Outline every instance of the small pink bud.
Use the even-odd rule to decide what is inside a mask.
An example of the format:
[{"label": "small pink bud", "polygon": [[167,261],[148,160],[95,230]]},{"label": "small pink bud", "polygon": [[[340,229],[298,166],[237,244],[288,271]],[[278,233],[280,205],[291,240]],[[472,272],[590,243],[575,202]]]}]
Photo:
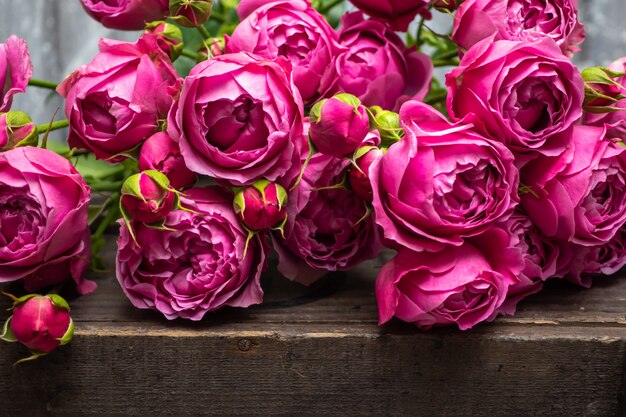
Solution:
[{"label": "small pink bud", "polygon": [[10,112],[0,114],[0,150],[8,150],[22,146],[36,146],[38,143],[38,134],[36,126],[27,114],[20,111],[8,111]]},{"label": "small pink bud", "polygon": [[196,174],[189,170],[186,166],[177,143],[173,140],[164,132],[158,132],[146,140],[141,148],[139,156],[139,169],[143,171],[150,170],[156,170],[161,172],[167,176],[172,187],[176,189],[181,189],[189,187],[195,183],[197,178]]},{"label": "small pink bud", "polygon": [[169,5],[170,17],[183,27],[195,27],[203,25],[211,15],[212,9],[212,0],[170,0]]},{"label": "small pink bud", "polygon": [[172,61],[179,57],[182,51],[184,45],[182,31],[174,24],[162,21],[155,21],[147,24],[144,33],[156,35],[157,39],[157,44],[161,50],[168,54]]},{"label": "small pink bud", "polygon": [[353,166],[350,170],[349,175],[349,179],[352,189],[356,195],[367,202],[371,202],[373,196],[369,173],[369,170],[371,166],[375,161],[383,156],[383,151],[377,147],[371,146],[361,148],[356,152],[354,157],[356,166]]},{"label": "small pink bud", "polygon": [[283,187],[275,183],[270,182],[266,180],[259,180],[251,186],[245,187],[236,194],[234,201],[234,209],[246,227],[253,231],[259,231],[279,227],[286,218],[286,211],[287,193]]},{"label": "small pink bud", "polygon": [[169,181],[165,175],[155,170],[147,170],[129,177],[122,186],[122,196],[120,202],[123,214],[125,219],[133,219],[140,222],[149,224],[156,223],[162,220],[175,208],[177,201],[177,196],[175,192],[170,189]]},{"label": "small pink bud", "polygon": [[71,318],[69,305],[63,298],[55,294],[45,296],[33,294],[15,300],[12,318],[9,319],[10,329],[14,338],[35,353],[48,353],[60,345],[69,343],[73,335],[73,323]]},{"label": "small pink bud", "polygon": [[317,149],[320,153],[337,157],[347,157],[353,154],[362,144],[369,131],[369,119],[366,108],[362,106],[360,100],[354,96],[347,94],[338,94],[331,98],[320,101],[313,106],[310,116],[311,121],[310,132],[310,138]]}]

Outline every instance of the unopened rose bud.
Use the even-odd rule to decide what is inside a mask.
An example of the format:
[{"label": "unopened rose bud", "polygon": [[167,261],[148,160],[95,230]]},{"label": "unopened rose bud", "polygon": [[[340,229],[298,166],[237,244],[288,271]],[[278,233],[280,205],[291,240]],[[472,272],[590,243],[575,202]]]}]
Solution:
[{"label": "unopened rose bud", "polygon": [[146,24],[145,33],[152,34],[157,36],[157,43],[160,49],[167,53],[172,61],[179,57],[182,52],[184,44],[183,41],[183,37],[181,29],[177,25],[162,21],[157,21]]},{"label": "unopened rose bud", "polygon": [[375,106],[370,108],[372,117],[371,123],[373,127],[378,130],[384,147],[387,147],[398,141],[404,136],[404,132],[400,125],[399,118],[399,114],[391,111],[385,110],[377,106]]},{"label": "unopened rose bud", "polygon": [[626,76],[626,72],[618,72],[602,67],[591,67],[582,71],[582,75],[585,82],[585,93],[584,108],[587,113],[606,113],[623,110],[622,108],[614,106],[617,102],[626,98],[626,87],[616,80]]},{"label": "unopened rose bud", "polygon": [[352,189],[356,195],[367,202],[371,202],[373,197],[371,184],[369,174],[369,170],[371,166],[375,161],[383,156],[383,151],[377,147],[373,146],[367,146],[359,149],[355,152],[354,159],[355,166],[351,167],[349,174],[349,181]]},{"label": "unopened rose bud", "polygon": [[0,114],[0,150],[7,150],[22,146],[37,146],[38,142],[38,134],[36,126],[26,113],[19,111],[8,111],[10,112]]},{"label": "unopened rose bud", "polygon": [[208,39],[199,47],[197,51],[200,57],[200,60],[204,60],[219,56],[224,54],[225,42],[224,37],[213,37]]},{"label": "unopened rose bud", "polygon": [[139,156],[139,168],[141,171],[154,170],[160,171],[168,177],[171,187],[180,190],[192,186],[196,181],[197,175],[188,169],[181,154],[178,144],[165,132],[158,132],[146,140],[141,148]]},{"label": "unopened rose bud", "polygon": [[131,176],[122,185],[120,205],[124,219],[133,219],[139,222],[150,224],[156,223],[162,220],[175,208],[177,201],[177,195],[171,188],[167,176],[155,170],[147,170]]},{"label": "unopened rose bud", "polygon": [[367,111],[358,98],[352,95],[343,93],[316,103],[311,110],[310,119],[310,138],[317,149],[320,153],[337,157],[347,157],[353,154],[362,144],[369,131],[369,120]]},{"label": "unopened rose bud", "polygon": [[3,332],[0,338],[6,341],[21,343],[31,350],[33,356],[25,360],[34,359],[53,350],[59,346],[69,343],[72,339],[74,326],[70,314],[70,308],[67,302],[60,296],[56,294],[45,295],[30,294],[20,298],[9,295],[14,300],[13,309],[13,314],[5,323]]},{"label": "unopened rose bud", "polygon": [[197,27],[203,25],[211,15],[212,9],[212,0],[170,0],[169,5],[170,17],[182,26],[187,27]]},{"label": "unopened rose bud", "polygon": [[270,182],[266,180],[259,180],[251,186],[245,187],[236,194],[233,205],[236,212],[245,226],[252,231],[258,231],[280,227],[286,218],[286,213],[287,193],[283,187],[278,184]]}]

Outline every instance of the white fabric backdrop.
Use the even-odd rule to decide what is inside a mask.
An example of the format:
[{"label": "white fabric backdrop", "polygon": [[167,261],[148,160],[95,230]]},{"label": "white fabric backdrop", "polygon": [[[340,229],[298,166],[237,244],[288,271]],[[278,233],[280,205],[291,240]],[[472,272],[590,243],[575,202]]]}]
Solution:
[{"label": "white fabric backdrop", "polygon": [[[88,62],[97,51],[97,40],[101,37],[110,37],[132,41],[137,37],[137,32],[119,32],[108,30],[89,18],[82,9],[78,0],[0,0],[0,42],[4,41],[11,33],[27,39],[34,66],[34,77],[54,81],[60,81],[70,72],[80,65]],[[626,12],[626,0],[580,0],[581,19],[585,23],[587,31],[587,39],[576,59],[580,66],[605,65],[617,57],[626,56],[626,27],[623,23]],[[15,101],[14,108],[26,111],[39,123],[47,122],[56,108],[61,104],[61,100],[43,90],[32,88],[27,95],[20,95]],[[449,20],[443,19],[432,25],[439,30],[444,30]],[[63,117],[61,109],[58,119]]]}]

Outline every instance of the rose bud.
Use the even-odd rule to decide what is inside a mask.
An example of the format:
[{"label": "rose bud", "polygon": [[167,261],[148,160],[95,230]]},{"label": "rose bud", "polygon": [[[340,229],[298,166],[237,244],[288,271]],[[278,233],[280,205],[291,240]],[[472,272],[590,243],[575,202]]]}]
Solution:
[{"label": "rose bud", "polygon": [[122,30],[139,30],[143,29],[146,22],[161,20],[167,17],[168,9],[168,0],[81,0],[82,5],[86,12],[94,19],[103,25],[108,28]]},{"label": "rose bud", "polygon": [[0,339],[11,342],[20,342],[31,350],[32,355],[15,363],[36,359],[46,354],[59,346],[69,343],[72,339],[74,327],[70,314],[70,308],[66,300],[56,294],[51,294],[44,296],[36,294],[30,294],[20,298],[7,294],[14,300],[13,309],[13,314],[6,322]]},{"label": "rose bud", "polygon": [[169,5],[170,13],[170,17],[183,27],[197,27],[203,25],[208,20],[211,15],[212,7],[212,0],[170,0]]},{"label": "rose bud", "polygon": [[383,146],[387,147],[401,139],[404,135],[404,130],[400,127],[399,114],[395,112],[384,110],[378,106],[374,106],[370,108],[371,112],[371,119],[370,121],[373,127],[379,131]]},{"label": "rose bud", "polygon": [[141,171],[154,170],[160,171],[168,177],[171,187],[178,189],[186,188],[192,186],[196,181],[197,175],[188,169],[182,157],[178,144],[165,132],[158,132],[146,140],[142,146],[139,155],[139,168]]},{"label": "rose bud", "polygon": [[166,175],[154,170],[148,170],[131,176],[124,183],[121,190],[122,196],[120,202],[121,210],[125,220],[133,219],[139,222],[150,224],[159,222],[165,218],[174,208],[177,202],[177,195],[170,187],[170,183]]},{"label": "rose bud", "polygon": [[20,111],[10,111],[7,113],[0,114],[0,150],[7,150],[22,146],[37,146],[38,140],[38,133],[35,125],[27,114]]},{"label": "rose bud", "polygon": [[245,226],[252,231],[258,231],[281,226],[284,222],[286,218],[287,191],[280,185],[263,179],[256,182],[252,185],[241,189],[236,195],[233,203],[235,211]]},{"label": "rose bud", "polygon": [[331,98],[323,100],[315,104],[311,111],[310,137],[319,152],[326,155],[338,157],[343,157],[351,155],[360,147],[369,131],[369,118],[366,109],[358,98],[349,94],[338,94]]},{"label": "rose bud", "polygon": [[591,67],[582,71],[581,74],[585,82],[585,91],[584,110],[590,113],[606,113],[623,110],[615,105],[615,104],[626,97],[626,88],[619,82],[621,77],[626,77],[626,72],[619,72],[603,67]]},{"label": "rose bud", "polygon": [[161,50],[168,54],[172,61],[178,58],[182,52],[184,44],[183,43],[183,37],[181,29],[175,25],[164,21],[155,21],[147,24],[144,33],[147,34],[154,34],[157,38],[157,44]]},{"label": "rose bud", "polygon": [[349,180],[353,191],[357,196],[366,201],[371,202],[373,197],[372,188],[370,180],[369,169],[373,162],[382,157],[384,153],[382,150],[375,146],[366,146],[357,150],[354,155],[354,166],[350,169],[349,176]]}]

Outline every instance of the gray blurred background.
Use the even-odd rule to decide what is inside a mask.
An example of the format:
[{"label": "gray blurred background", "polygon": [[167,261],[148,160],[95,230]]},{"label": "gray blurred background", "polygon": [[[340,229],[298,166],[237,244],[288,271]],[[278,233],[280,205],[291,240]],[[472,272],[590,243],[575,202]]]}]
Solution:
[{"label": "gray blurred background", "polygon": [[[13,0],[0,0],[0,43],[13,33],[25,39],[28,43],[34,67],[34,78],[59,82],[75,68],[89,61],[97,51],[98,38],[105,37],[134,41],[138,36],[138,32],[122,32],[106,29],[90,18],[83,10],[78,0],[24,0],[20,2]],[[619,57],[626,56],[626,26],[623,22],[626,15],[626,0],[579,0],[581,19],[587,30],[587,38],[583,46],[583,51],[578,53],[575,60],[579,66],[604,65]],[[47,123],[57,107],[62,106],[62,100],[46,90],[31,87],[27,93],[16,97],[13,108],[27,111],[38,124]],[[448,16],[437,14],[437,20],[431,24],[432,28],[442,32],[448,30],[451,20]],[[62,107],[56,120],[64,118]],[[56,137],[62,137],[63,133],[57,132]]]}]

